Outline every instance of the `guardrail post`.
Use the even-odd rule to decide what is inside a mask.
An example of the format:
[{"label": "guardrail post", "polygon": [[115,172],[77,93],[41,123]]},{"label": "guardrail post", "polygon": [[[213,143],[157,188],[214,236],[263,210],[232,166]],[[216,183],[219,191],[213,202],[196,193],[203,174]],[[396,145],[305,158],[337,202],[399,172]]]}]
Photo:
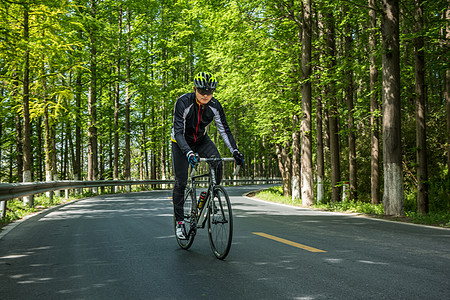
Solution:
[{"label": "guardrail post", "polygon": [[[61,197],[61,190],[55,190],[55,196],[57,197]],[[56,181],[58,180],[58,174],[54,174],[53,178],[55,182]]]},{"label": "guardrail post", "polygon": [[348,199],[349,193],[349,182],[344,182],[346,183],[342,184],[342,202],[344,202]]},{"label": "guardrail post", "polygon": [[[77,194],[82,194],[83,190],[82,192],[82,188],[76,188],[75,190],[74,188],[74,193]],[[79,176],[75,174],[74,176],[74,180],[76,181],[80,180]]]},{"label": "guardrail post", "polygon": [[1,201],[0,204],[0,218],[2,219],[6,216],[7,202],[8,201]]}]

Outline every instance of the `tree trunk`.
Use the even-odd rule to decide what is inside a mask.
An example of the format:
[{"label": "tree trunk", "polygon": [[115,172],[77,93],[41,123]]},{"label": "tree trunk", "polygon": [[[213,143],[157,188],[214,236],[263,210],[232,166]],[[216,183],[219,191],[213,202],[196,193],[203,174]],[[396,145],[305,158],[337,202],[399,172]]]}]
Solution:
[{"label": "tree trunk", "polygon": [[[450,183],[450,69],[446,69],[445,84],[445,96],[444,96],[446,103],[446,110],[447,130],[447,165],[448,171],[447,169],[448,179]],[[448,22],[447,21],[446,34],[446,40],[449,41],[450,39],[450,23]],[[446,12],[446,20],[450,20],[450,8],[448,8]]]},{"label": "tree trunk", "polygon": [[285,146],[283,145],[276,144],[276,152],[279,170],[280,171],[283,183],[283,195],[287,197],[291,197],[291,160],[288,155],[288,152]]},{"label": "tree trunk", "polygon": [[[297,200],[301,199],[301,185],[300,178],[301,174],[300,157],[300,140],[299,121],[299,117],[295,111],[293,114],[292,122],[293,126],[292,141],[292,184],[291,183],[292,189],[292,200]],[[296,99],[297,104],[299,99]]]},{"label": "tree trunk", "polygon": [[[51,141],[52,153],[51,151],[52,159],[52,165],[53,181],[57,181],[59,178],[57,168],[57,160],[56,141],[56,129],[55,125],[52,124],[50,128],[51,132]],[[60,197],[60,190],[57,190],[54,192],[55,196]]]},{"label": "tree trunk", "polygon": [[[45,139],[44,137],[45,165],[45,180],[48,181],[52,181],[53,179],[52,164],[52,146],[51,133],[49,117],[48,109],[48,105],[46,95],[44,95],[44,133]],[[46,191],[46,196],[52,199],[54,194],[53,191],[48,191],[47,193]],[[45,92],[45,85],[44,87],[44,94]]]},{"label": "tree trunk", "polygon": [[[146,133],[146,122],[142,122],[141,127],[141,136],[140,157],[139,161],[140,167],[140,180],[148,179],[148,174],[146,171],[148,166],[147,165],[147,155],[146,142],[147,138]],[[142,119],[146,121],[146,107],[145,103],[143,104]]]},{"label": "tree trunk", "polygon": [[[161,174],[160,178],[165,181],[166,177],[166,159],[165,148],[166,142],[165,140],[166,136],[165,127],[164,125],[160,127],[161,131],[159,136],[160,138],[160,147],[159,151],[160,159],[160,170]],[[162,78],[162,89],[163,93],[166,91],[168,78],[167,77],[166,65],[167,59],[167,49],[163,48],[162,51],[163,71]],[[161,124],[165,124],[166,120],[166,104],[164,96],[160,103],[160,115],[161,119],[160,120]],[[162,26],[164,27],[164,18],[162,18],[162,22],[163,22]],[[165,186],[163,184],[163,189]]]},{"label": "tree trunk", "polygon": [[[160,137],[160,146],[159,151],[160,169],[159,167],[160,173],[160,177],[163,181],[167,178],[166,169],[166,158],[165,147],[166,143],[165,136],[165,130],[164,126],[161,126],[159,135]],[[165,104],[164,99],[161,104],[161,124],[165,124],[166,119],[165,112]],[[165,187],[165,185],[162,186]]]},{"label": "tree trunk", "polygon": [[324,153],[323,132],[322,99],[320,95],[316,99],[316,148],[317,162],[316,160],[317,168],[317,202],[319,203],[324,200],[324,195],[325,191],[324,186],[324,164],[325,166],[324,157]]},{"label": "tree trunk", "polygon": [[[98,153],[100,154],[99,157],[98,170],[99,168],[98,176],[97,180],[104,180],[105,178],[105,165],[106,157],[105,144],[104,139],[100,138],[100,139],[98,142]],[[102,110],[100,110],[100,112],[98,116],[99,120],[102,120]],[[105,187],[101,187],[102,192],[104,188]]]},{"label": "tree trunk", "polygon": [[[156,146],[153,146],[153,147],[151,151],[151,179],[156,179],[157,177],[157,166],[156,162],[157,158],[156,151],[157,153]],[[152,105],[151,113],[152,117],[151,127],[152,125],[152,127],[156,125],[155,122],[155,108],[153,104]],[[152,135],[153,137],[154,139],[154,135]],[[155,131],[152,132],[155,133]],[[154,187],[153,185],[152,188]]]},{"label": "tree trunk", "polygon": [[[348,115],[347,123],[348,133],[349,162],[349,199],[353,200],[357,199],[357,172],[356,149],[356,142],[353,113],[354,107],[354,94],[353,73],[352,42],[352,27],[347,22],[345,29],[345,52],[344,54],[347,61],[345,73],[346,81],[346,89],[345,93],[347,105]],[[346,5],[344,5],[344,9],[346,17],[349,17]]]},{"label": "tree trunk", "polygon": [[[166,161],[165,144],[166,144],[164,136],[164,134],[161,139],[160,150],[160,165],[161,179],[164,180],[167,178],[166,169]],[[164,131],[164,128],[162,128],[162,131]]]},{"label": "tree trunk", "polygon": [[259,170],[259,164],[260,158],[262,155],[258,150],[260,149],[258,141],[257,136],[254,136],[254,138],[252,138],[253,150],[254,154],[253,155],[253,176],[256,177],[260,177]]},{"label": "tree trunk", "polygon": [[42,124],[42,117],[38,117],[37,120],[36,133],[37,139],[36,152],[37,152],[36,156],[37,162],[37,171],[36,169],[34,173],[35,175],[35,181],[44,181],[43,178],[43,161],[42,156],[43,150],[42,152],[43,147],[43,143]]},{"label": "tree trunk", "polygon": [[417,166],[417,180],[418,184],[417,191],[417,205],[418,213],[423,214],[428,214],[428,175],[426,125],[426,107],[425,78],[425,62],[424,39],[421,32],[423,28],[423,0],[415,0],[416,10],[416,31],[419,35],[415,40],[415,97],[416,119],[416,144]]},{"label": "tree trunk", "polygon": [[[143,152],[143,157],[141,158],[143,161],[143,166],[145,175],[144,176],[145,179],[149,179],[149,173],[150,169],[149,168],[149,156],[147,142],[148,137],[147,132],[149,126],[147,126],[147,122],[145,121],[143,122],[142,123],[142,133],[143,135],[141,148]],[[149,70],[149,60],[147,55],[144,60],[144,70],[145,78],[149,78],[150,73]],[[147,101],[144,101],[142,109],[142,118],[143,120],[147,120],[147,112],[148,110],[147,105]],[[149,46],[149,40],[147,37],[145,41],[147,50],[149,53],[152,49]],[[145,94],[144,98],[145,100],[148,96],[146,91]],[[151,123],[150,126],[152,126]]]},{"label": "tree trunk", "polygon": [[[98,171],[98,148],[97,125],[97,83],[96,85],[97,77],[97,65],[96,61],[97,57],[96,42],[96,38],[95,33],[92,28],[90,31],[90,80],[88,98],[88,180],[96,180]],[[94,0],[91,3],[91,8],[92,16],[95,20],[96,16],[96,1]]]},{"label": "tree trunk", "polygon": [[338,115],[336,104],[338,103],[334,103],[333,107],[330,108],[331,116],[329,117],[330,135],[330,146],[331,170],[332,198],[332,202],[336,202],[340,201],[340,187],[339,185],[341,181],[340,172],[340,155],[339,144],[338,119]]},{"label": "tree trunk", "polygon": [[384,175],[384,187],[383,200],[384,210],[386,215],[404,215],[404,196],[402,162],[401,129],[401,120],[400,77],[400,62],[399,39],[399,5],[398,0],[383,0],[382,45],[382,82],[383,120],[383,153]]},{"label": "tree trunk", "polygon": [[[82,71],[78,69],[76,79],[76,86],[75,88],[76,92],[75,96],[76,108],[76,113],[75,134],[75,155],[73,168],[74,172],[74,180],[82,180],[81,154],[82,137],[81,132],[81,121],[80,123],[81,115],[81,108],[82,110],[81,104],[82,82]],[[76,189],[76,193],[81,193],[83,189]],[[80,34],[81,36],[81,31]]]},{"label": "tree trunk", "polygon": [[65,136],[63,146],[64,144],[63,155],[63,164],[61,176],[62,181],[63,180],[69,180],[68,176],[69,172],[68,168],[69,164],[69,142],[70,138],[69,137],[71,133],[70,132],[70,125],[67,123],[63,123],[64,128],[65,126],[65,130],[64,132]]},{"label": "tree trunk", "polygon": [[[4,114],[3,110],[3,106],[0,106],[0,116],[2,116],[2,118],[0,120],[0,141],[4,140],[3,139],[3,122],[4,124],[3,118]],[[0,146],[0,169],[3,174],[3,167],[2,169],[3,164],[2,151],[3,147]],[[4,94],[4,88],[2,87],[0,91],[0,96],[3,100]],[[4,178],[0,177],[0,181],[1,180]]]},{"label": "tree trunk", "polygon": [[[120,82],[121,48],[122,22],[122,7],[120,5],[118,15],[118,37],[116,53],[117,57],[116,68],[115,91],[114,102],[114,152],[113,159],[114,163],[113,172],[113,179],[118,181],[119,177],[119,123],[120,101]],[[117,193],[118,186],[114,187],[114,188]]]},{"label": "tree trunk", "polygon": [[303,4],[304,8],[303,13],[303,23],[302,54],[302,84],[301,88],[302,96],[302,111],[303,113],[301,123],[301,185],[302,189],[301,191],[302,205],[306,206],[310,206],[314,204],[312,154],[312,121],[311,117],[312,111],[312,104],[311,83],[310,79],[311,73],[311,34],[312,30],[311,21],[311,0],[303,0]]},{"label": "tree trunk", "polygon": [[[131,31],[131,16],[130,9],[128,6],[127,11],[127,47],[126,70],[126,79],[125,86],[126,90],[125,94],[125,144],[124,167],[124,178],[128,181],[131,177],[131,156],[130,137],[131,133],[130,128],[130,94],[131,60],[131,35],[130,37]],[[131,186],[127,186],[127,190],[131,188]]]},{"label": "tree trunk", "polygon": [[[15,114],[14,118],[15,122],[16,138],[16,149],[15,154],[16,152],[17,174],[17,182],[23,182],[23,118],[21,119],[19,114]],[[17,100],[17,105],[19,102],[19,79],[17,74],[13,74],[13,98]]]},{"label": "tree trunk", "polygon": [[[53,173],[52,169],[53,165],[52,158],[53,149],[52,145],[51,122],[49,118],[49,102],[47,97],[47,93],[46,80],[43,74],[45,74],[45,67],[42,61],[42,71],[41,69],[42,74],[42,96],[44,104],[44,121],[43,119],[44,127],[44,149],[45,153],[44,157],[45,173],[45,181],[53,181]],[[52,201],[54,195],[54,191],[47,191],[46,196]]]},{"label": "tree trunk", "polygon": [[[29,108],[29,67],[30,69],[29,58],[28,40],[29,36],[29,15],[28,8],[25,4],[24,9],[24,39],[26,43],[25,48],[24,54],[23,75],[23,182],[32,182],[32,165],[31,124]],[[23,198],[24,204],[30,207],[34,206],[34,196],[27,196]]]},{"label": "tree trunk", "polygon": [[[329,120],[330,142],[331,173],[332,195],[332,202],[336,202],[340,201],[340,189],[339,184],[341,180],[340,175],[340,154],[338,125],[339,121],[338,110],[338,102],[335,95],[333,83],[333,78],[330,83],[326,88],[326,95],[329,102],[330,112]],[[329,62],[327,67],[330,71],[331,77],[333,75],[336,64],[335,35],[335,26],[332,12],[327,13],[326,39],[327,49],[327,54],[330,62]]]},{"label": "tree trunk", "polygon": [[[4,218],[6,215],[7,204],[6,202],[8,201],[0,201],[0,219]],[[0,141],[2,141],[3,135],[3,119],[4,118],[0,119]],[[2,149],[3,149],[0,145],[0,169],[2,172],[3,174],[3,169],[2,166],[3,166]],[[4,89],[2,86],[0,93],[0,96],[3,100],[4,94]],[[0,107],[0,116],[4,117],[3,108],[3,107]],[[4,178],[0,177],[0,181],[1,180]]]},{"label": "tree trunk", "polygon": [[[70,162],[74,167],[76,158],[75,155],[75,146],[73,141],[72,130],[70,122],[68,122],[66,123],[67,129],[68,149],[68,154],[70,154]],[[70,170],[68,170],[68,173],[66,178],[65,176],[65,180],[70,180]],[[75,172],[73,172],[73,175],[75,175]],[[79,179],[74,179],[73,177],[73,180],[77,180]],[[68,164],[69,166],[69,162],[68,160]]]},{"label": "tree trunk", "polygon": [[[324,183],[325,158],[324,153],[323,121],[323,106],[322,95],[325,95],[325,90],[316,97],[316,152],[317,160],[316,158],[317,170],[317,202],[319,203],[323,201],[325,192]],[[317,30],[319,33],[319,39],[322,40],[325,34],[324,29],[324,23],[323,14],[319,13],[319,16],[317,24],[318,27]],[[322,54],[316,59],[320,59],[320,63],[324,60],[319,57],[324,55]],[[320,81],[320,75],[317,75],[316,81]],[[319,63],[319,69],[321,64]],[[320,73],[316,72],[318,74]]]},{"label": "tree trunk", "polygon": [[369,37],[370,68],[369,74],[370,78],[370,111],[371,145],[371,204],[379,204],[381,200],[380,189],[379,159],[379,118],[378,113],[379,109],[378,92],[377,88],[378,74],[376,63],[377,56],[376,55],[377,42],[376,33],[377,20],[376,11],[376,0],[369,0],[369,6],[371,9],[369,12],[369,16],[371,20],[371,31]]}]

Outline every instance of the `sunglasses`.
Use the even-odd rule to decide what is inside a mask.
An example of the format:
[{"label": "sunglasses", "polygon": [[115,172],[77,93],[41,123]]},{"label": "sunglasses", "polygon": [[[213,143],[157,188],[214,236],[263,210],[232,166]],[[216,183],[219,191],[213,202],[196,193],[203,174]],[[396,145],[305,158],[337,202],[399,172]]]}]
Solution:
[{"label": "sunglasses", "polygon": [[196,90],[199,94],[204,95],[212,95],[214,91],[213,89],[206,90],[204,89],[197,88]]}]

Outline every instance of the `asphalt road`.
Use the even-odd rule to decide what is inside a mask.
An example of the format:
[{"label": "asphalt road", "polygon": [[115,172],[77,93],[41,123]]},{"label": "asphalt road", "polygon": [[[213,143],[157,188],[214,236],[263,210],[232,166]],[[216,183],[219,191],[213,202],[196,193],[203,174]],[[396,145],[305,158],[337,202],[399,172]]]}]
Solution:
[{"label": "asphalt road", "polygon": [[225,261],[217,260],[211,252],[206,230],[200,230],[191,249],[186,251],[178,247],[173,234],[170,191],[160,191],[100,196],[81,200],[43,212],[20,223],[7,233],[0,234],[0,299],[406,299],[450,299],[450,230],[382,221],[340,214],[320,212],[256,201],[240,196],[256,186],[229,188],[232,198],[235,228],[232,249]]}]

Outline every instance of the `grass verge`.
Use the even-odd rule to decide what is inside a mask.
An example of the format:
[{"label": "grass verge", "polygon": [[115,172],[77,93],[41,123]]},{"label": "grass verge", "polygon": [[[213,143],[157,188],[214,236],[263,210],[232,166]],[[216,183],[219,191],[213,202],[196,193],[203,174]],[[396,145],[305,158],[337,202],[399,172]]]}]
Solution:
[{"label": "grass verge", "polygon": [[[29,207],[23,204],[23,200],[15,199],[7,201],[7,206],[6,213],[5,217],[0,219],[0,229],[10,223],[23,218],[28,215],[38,212],[42,210],[62,204],[68,202],[88,197],[96,196],[97,195],[89,191],[89,189],[84,189],[83,193],[74,193],[69,195],[69,198],[53,196],[53,198],[49,198],[44,194],[38,194],[34,196],[34,207]],[[145,191],[149,189],[141,188],[136,186],[129,190],[121,186],[120,189],[113,193],[123,193],[141,191]],[[99,189],[101,194],[111,194],[114,192],[108,191],[111,189]]]},{"label": "grass verge", "polygon": [[85,197],[85,195],[82,194],[78,195],[72,195],[67,199],[63,197],[57,197],[55,196],[51,199],[44,195],[34,196],[34,207],[29,207],[21,201],[17,199],[10,200],[7,202],[7,206],[6,213],[4,218],[0,219],[0,229],[10,223],[23,218],[28,215],[38,212],[42,210],[62,204],[71,201]]},{"label": "grass verge", "polygon": [[[405,222],[450,228],[450,213],[441,212],[437,213],[430,213],[426,215],[421,215],[415,212],[406,212],[404,217],[396,217],[384,216],[383,204],[375,205],[358,201],[345,201],[347,202],[330,203],[321,203],[313,205],[310,209],[315,209],[327,211],[350,213],[358,213],[373,217],[386,219],[396,221]],[[10,223],[20,219],[30,214],[71,201],[95,195],[91,193],[85,193],[83,194],[71,194],[68,199],[56,196],[51,199],[42,194],[34,197],[35,205],[33,208],[26,207],[21,200],[12,200],[8,201],[6,214],[5,218],[0,219],[0,229]],[[296,206],[301,206],[301,202],[297,201],[293,201],[290,197],[283,197],[282,186],[274,187],[249,194],[250,197],[254,196],[262,200]]]},{"label": "grass verge", "polygon": [[[450,213],[446,212],[435,212],[424,215],[419,214],[415,212],[406,212],[404,217],[393,217],[384,215],[384,209],[382,204],[375,205],[370,203],[355,201],[344,201],[346,202],[328,203],[319,203],[312,206],[309,208],[327,211],[350,213],[356,213],[363,214],[367,216],[391,220],[395,221],[404,222],[450,228]],[[254,196],[260,199],[267,201],[291,205],[297,206],[301,206],[301,201],[294,201],[289,197],[283,196],[282,188],[281,185],[250,194],[250,197]]]}]

